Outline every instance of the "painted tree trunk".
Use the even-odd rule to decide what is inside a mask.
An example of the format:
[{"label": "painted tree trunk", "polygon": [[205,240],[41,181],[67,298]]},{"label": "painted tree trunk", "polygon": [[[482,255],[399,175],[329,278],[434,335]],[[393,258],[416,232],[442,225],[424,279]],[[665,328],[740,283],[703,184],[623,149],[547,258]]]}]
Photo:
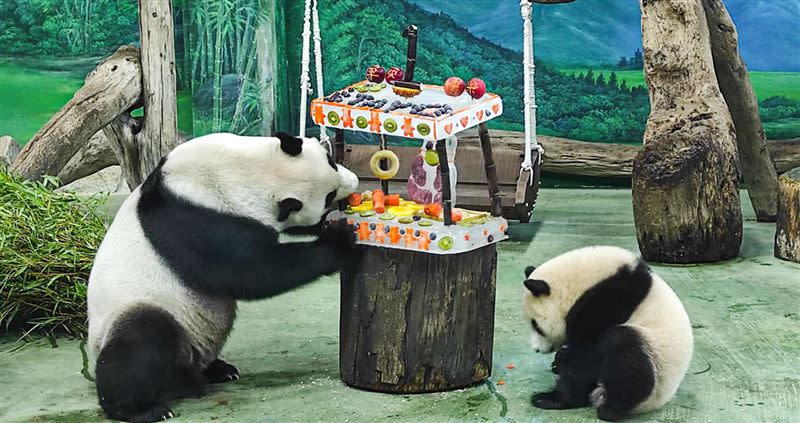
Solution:
[{"label": "painted tree trunk", "polygon": [[780,176],[778,180],[777,209],[777,219],[774,252],[776,257],[800,263],[800,166]]},{"label": "painted tree trunk", "polygon": [[769,151],[766,147],[766,137],[759,114],[758,102],[752,87],[747,69],[738,49],[738,32],[722,0],[703,0],[710,36],[714,66],[721,90],[731,114],[735,126],[738,155],[743,178],[758,221],[774,221],[776,212],[777,173]]},{"label": "painted tree trunk", "polygon": [[738,255],[742,237],[742,219],[737,179],[738,173],[734,126],[725,101],[719,89],[712,59],[708,28],[703,8],[699,0],[677,0],[663,1],[641,0],[645,72],[650,94],[651,111],[644,136],[644,145],[634,160],[632,179],[634,217],[640,251],[646,261],[677,263],[711,262],[733,258]]},{"label": "painted tree trunk", "polygon": [[367,390],[395,393],[415,393],[440,391],[465,387],[489,378],[491,371],[494,324],[495,281],[497,260],[495,244],[474,251],[451,255],[439,255],[394,249],[366,247],[363,260],[357,268],[346,269],[341,273],[340,378],[350,386]]},{"label": "painted tree trunk", "polygon": [[225,17],[225,7],[223,1],[217,1],[217,12],[215,18],[215,30],[216,28],[214,47],[213,102],[213,108],[212,112],[213,118],[213,132],[220,132],[222,123],[222,85],[223,44],[222,42],[223,24]]}]

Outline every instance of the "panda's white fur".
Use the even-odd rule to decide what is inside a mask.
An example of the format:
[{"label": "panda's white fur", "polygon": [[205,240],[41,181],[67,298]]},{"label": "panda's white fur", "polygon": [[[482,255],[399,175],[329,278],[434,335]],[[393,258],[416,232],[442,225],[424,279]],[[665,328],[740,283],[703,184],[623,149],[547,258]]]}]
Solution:
[{"label": "panda's white fur", "polygon": [[[604,333],[587,333],[579,329],[581,325],[604,330],[613,329],[620,334],[618,345],[636,343],[636,336],[625,337],[623,331],[630,329],[641,338],[646,363],[641,363],[640,374],[651,370],[654,381],[651,391],[629,409],[600,412],[608,400],[608,387],[600,379],[590,393],[591,398],[583,398],[584,391],[580,392],[575,406],[591,401],[598,410],[601,418],[613,420],[626,414],[652,411],[662,406],[673,397],[688,368],[693,352],[693,336],[689,318],[680,300],[667,283],[654,273],[632,253],[621,248],[606,246],[593,246],[570,251],[549,260],[536,268],[527,268],[523,304],[524,317],[532,322],[531,344],[537,352],[548,353],[558,350],[554,364],[554,372],[559,364],[559,354],[566,356],[578,345],[602,345]],[[583,360],[590,370],[580,369],[573,373],[603,372],[606,357],[597,357],[597,352],[589,348]],[[615,307],[626,307],[631,309],[618,315],[612,312]],[[603,323],[585,322],[587,317],[591,320],[606,321],[608,327],[603,327]],[[566,408],[537,403],[535,395],[533,403],[548,408]],[[629,301],[614,296],[627,296],[641,297]],[[609,279],[616,284],[617,288],[608,288]],[[588,340],[584,343],[579,339],[569,339],[570,335]],[[598,304],[593,298],[602,298],[604,303]],[[574,309],[579,307],[586,311],[582,313]]]},{"label": "panda's white fur", "polygon": [[[336,270],[350,258],[352,231],[343,224],[323,229],[320,222],[335,200],[341,199],[357,188],[358,179],[352,172],[333,163],[324,147],[313,139],[298,139],[281,133],[274,137],[242,137],[230,134],[213,134],[182,143],[169,154],[143,185],[134,190],[118,211],[96,255],[88,286],[89,347],[97,358],[98,392],[101,405],[109,417],[134,421],[154,421],[173,416],[164,401],[192,393],[192,385],[238,378],[237,369],[217,359],[235,320],[237,299],[256,299],[278,294]],[[207,254],[215,266],[208,274],[225,276],[227,267],[233,280],[187,281],[189,263],[203,268],[202,254]],[[162,227],[164,233],[153,233],[154,217],[160,212],[164,220],[175,219],[172,226]],[[156,361],[158,354],[181,363],[177,370]],[[212,222],[206,227],[191,224],[195,215],[199,222]],[[173,378],[177,380],[148,382],[145,378]],[[191,255],[185,264],[177,263],[183,254]],[[271,275],[277,275],[274,289],[269,289]],[[192,252],[187,250],[202,250],[207,238],[209,251]],[[252,257],[253,252],[264,255],[262,270],[260,257]],[[154,331],[149,338],[136,332]],[[156,370],[177,372],[160,376]],[[237,269],[238,263],[255,269]],[[149,339],[174,336],[179,339]],[[208,380],[198,377],[203,372]]]}]

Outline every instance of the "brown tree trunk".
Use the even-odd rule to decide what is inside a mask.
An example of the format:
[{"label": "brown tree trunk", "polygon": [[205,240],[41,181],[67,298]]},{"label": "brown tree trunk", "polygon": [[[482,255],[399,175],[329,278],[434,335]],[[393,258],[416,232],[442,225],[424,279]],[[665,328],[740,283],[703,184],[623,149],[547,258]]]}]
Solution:
[{"label": "brown tree trunk", "polygon": [[777,209],[777,219],[774,252],[776,257],[800,263],[800,166],[780,176],[778,180]]},{"label": "brown tree trunk", "polygon": [[752,87],[747,69],[738,49],[738,32],[722,0],[703,0],[709,30],[715,69],[720,88],[730,111],[735,127],[738,154],[742,175],[758,221],[774,221],[776,212],[777,173],[766,144],[766,139],[759,113],[758,102]]},{"label": "brown tree trunk", "polygon": [[345,270],[341,273],[340,376],[348,385],[367,390],[398,393],[419,393],[461,388],[484,380],[491,375],[494,322],[495,281],[497,260],[496,246],[493,244],[474,251],[449,255],[440,255],[370,246],[365,248],[364,258],[359,268]]},{"label": "brown tree trunk", "polygon": [[632,182],[634,218],[639,246],[644,259],[649,261],[677,263],[710,262],[732,258],[738,255],[742,237],[742,219],[737,178],[737,160],[734,127],[725,100],[720,92],[714,71],[706,17],[699,0],[675,0],[665,1],[641,0],[645,77],[650,91],[651,112],[644,137],[644,145],[634,161]]},{"label": "brown tree trunk", "polygon": [[107,167],[118,164],[117,158],[109,140],[102,130],[92,136],[69,161],[61,170],[58,174],[58,178],[62,185],[66,185],[74,181],[93,174]]},{"label": "brown tree trunk", "polygon": [[68,162],[92,136],[122,113],[130,109],[140,102],[142,90],[138,49],[132,46],[122,46],[113,55],[103,61],[87,76],[84,86],[77,91],[71,100],[40,129],[22,150],[11,170],[27,179],[36,180],[45,175],[58,175]]},{"label": "brown tree trunk", "polygon": [[[177,130],[177,109],[174,34],[171,0],[139,0],[139,17],[141,45],[142,86],[143,90],[144,116],[141,132],[135,134],[134,145],[138,153],[138,174],[144,179],[157,165],[164,156],[181,142]],[[132,181],[128,179],[131,190],[136,186],[130,186]],[[129,167],[135,163],[128,163]]]}]

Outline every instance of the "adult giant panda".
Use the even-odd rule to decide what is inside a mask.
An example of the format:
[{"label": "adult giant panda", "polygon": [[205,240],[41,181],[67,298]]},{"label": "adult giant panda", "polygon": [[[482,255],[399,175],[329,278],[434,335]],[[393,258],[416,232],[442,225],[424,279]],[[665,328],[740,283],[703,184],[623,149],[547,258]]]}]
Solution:
[{"label": "adult giant panda", "polygon": [[229,134],[214,134],[192,140],[176,147],[123,203],[98,250],[88,286],[89,345],[96,356],[96,382],[99,402],[107,417],[134,422],[152,422],[174,416],[167,403],[172,399],[202,394],[204,384],[238,379],[238,369],[218,358],[236,316],[236,301],[272,297],[334,272],[357,257],[354,235],[344,222],[325,227],[321,222],[332,204],[357,188],[358,179],[351,171],[335,164],[317,141],[278,134],[274,137],[241,137]]},{"label": "adult giant panda", "polygon": [[534,406],[547,409],[566,409],[594,405],[601,420],[617,421],[630,414],[658,409],[673,397],[688,368],[693,352],[693,337],[690,322],[684,307],[672,289],[642,261],[628,251],[616,247],[594,246],[574,250],[553,258],[536,268],[528,267],[525,271],[523,310],[532,327],[532,345],[537,352],[548,353],[558,350],[552,368],[559,377],[554,390],[536,394],[531,398]]}]

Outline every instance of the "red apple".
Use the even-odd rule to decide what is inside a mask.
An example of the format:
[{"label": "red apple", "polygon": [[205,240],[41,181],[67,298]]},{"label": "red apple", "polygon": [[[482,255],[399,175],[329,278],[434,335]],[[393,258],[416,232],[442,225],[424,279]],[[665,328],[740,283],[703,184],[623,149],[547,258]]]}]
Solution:
[{"label": "red apple", "polygon": [[404,73],[402,69],[398,67],[391,67],[386,74],[385,78],[387,83],[392,83],[395,81],[399,80],[403,80],[404,76]]},{"label": "red apple", "polygon": [[461,78],[455,77],[449,77],[445,82],[444,86],[444,90],[447,95],[455,97],[460,96],[464,92],[466,87],[464,82]]},{"label": "red apple", "polygon": [[486,84],[481,79],[477,78],[473,78],[466,84],[466,90],[469,95],[475,99],[481,98],[486,92]]},{"label": "red apple", "polygon": [[386,73],[384,68],[376,64],[369,67],[366,72],[366,76],[367,80],[373,83],[379,83],[383,82],[385,77]]}]

